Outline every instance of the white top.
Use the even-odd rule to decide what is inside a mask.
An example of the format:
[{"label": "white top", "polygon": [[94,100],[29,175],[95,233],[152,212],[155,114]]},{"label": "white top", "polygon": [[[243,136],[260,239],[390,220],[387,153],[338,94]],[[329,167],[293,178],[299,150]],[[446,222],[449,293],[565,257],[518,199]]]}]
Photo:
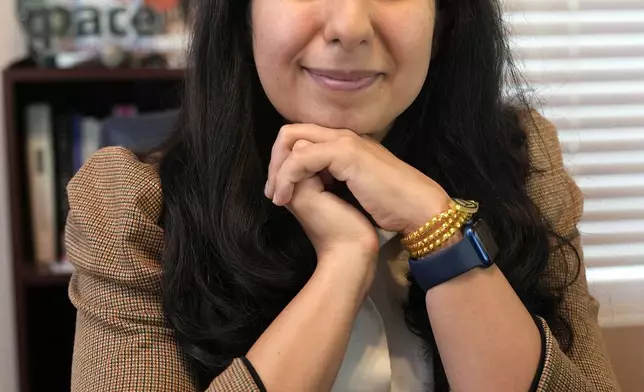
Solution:
[{"label": "white top", "polygon": [[425,392],[433,389],[433,376],[431,364],[423,358],[423,341],[409,331],[404,320],[404,313],[401,307],[407,296],[408,284],[405,276],[408,270],[406,254],[400,252],[400,245],[392,239],[396,234],[378,230],[380,242],[380,253],[375,279],[369,295],[365,301],[355,321],[346,354],[331,392]]}]

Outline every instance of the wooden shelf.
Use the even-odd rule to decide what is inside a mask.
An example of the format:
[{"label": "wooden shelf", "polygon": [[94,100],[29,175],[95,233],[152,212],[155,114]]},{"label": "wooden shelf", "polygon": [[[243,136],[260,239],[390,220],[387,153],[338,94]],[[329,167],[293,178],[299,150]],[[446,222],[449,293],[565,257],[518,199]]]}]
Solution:
[{"label": "wooden shelf", "polygon": [[13,280],[16,320],[18,366],[20,374],[20,392],[29,392],[47,390],[53,392],[70,391],[70,375],[76,315],[76,310],[69,301],[67,289],[72,274],[53,272],[46,267],[39,267],[33,262],[34,254],[30,218],[30,205],[28,179],[25,164],[26,137],[25,110],[31,103],[46,102],[58,113],[65,115],[71,113],[99,118],[110,115],[115,105],[133,105],[143,113],[174,109],[180,106],[184,70],[83,68],[60,70],[38,68],[30,65],[28,60],[13,65],[3,71],[4,109],[4,133],[8,166],[13,272]]},{"label": "wooden shelf", "polygon": [[50,69],[27,67],[24,68],[16,67],[5,70],[7,81],[30,83],[40,83],[47,82],[52,83],[59,82],[120,81],[169,80],[181,80],[184,74],[184,70],[161,69],[118,69],[96,68],[60,69]]},{"label": "wooden shelf", "polygon": [[60,286],[68,284],[71,276],[71,273],[53,273],[46,269],[37,267],[33,265],[23,265],[22,270],[22,279],[26,287]]}]

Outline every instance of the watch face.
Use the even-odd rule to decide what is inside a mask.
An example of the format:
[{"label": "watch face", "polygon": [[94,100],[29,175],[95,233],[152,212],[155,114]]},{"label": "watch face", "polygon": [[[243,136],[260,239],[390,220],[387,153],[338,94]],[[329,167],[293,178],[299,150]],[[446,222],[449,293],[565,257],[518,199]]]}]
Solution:
[{"label": "watch face", "polygon": [[471,214],[475,214],[478,212],[479,208],[479,203],[475,201],[456,198],[452,199],[452,200],[456,207],[458,209],[464,212]]},{"label": "watch face", "polygon": [[471,224],[470,237],[473,241],[484,263],[491,266],[498,253],[499,249],[490,229],[486,223],[481,219],[478,219]]}]

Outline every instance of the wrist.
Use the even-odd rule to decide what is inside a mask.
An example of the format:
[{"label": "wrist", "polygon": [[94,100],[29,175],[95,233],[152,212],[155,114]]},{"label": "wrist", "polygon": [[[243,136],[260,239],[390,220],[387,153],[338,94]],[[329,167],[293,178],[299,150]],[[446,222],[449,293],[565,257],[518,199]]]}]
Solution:
[{"label": "wrist", "polygon": [[415,232],[421,227],[438,215],[446,211],[450,208],[450,202],[451,200],[447,194],[446,194],[436,200],[439,202],[427,203],[416,205],[410,210],[412,211],[405,227],[401,233],[403,237]]},{"label": "wrist", "polygon": [[318,258],[318,263],[313,275],[313,279],[316,279],[329,285],[336,289],[340,287],[346,292],[355,292],[362,300],[366,296],[374,280],[376,267],[376,255],[370,256],[358,255],[354,253],[342,253],[338,254],[326,254]]}]

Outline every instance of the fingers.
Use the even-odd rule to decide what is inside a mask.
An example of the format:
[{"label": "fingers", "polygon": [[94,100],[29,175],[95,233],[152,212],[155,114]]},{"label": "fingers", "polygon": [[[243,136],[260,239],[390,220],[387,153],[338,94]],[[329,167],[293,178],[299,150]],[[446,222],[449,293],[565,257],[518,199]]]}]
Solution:
[{"label": "fingers", "polygon": [[268,180],[266,190],[266,196],[274,200],[275,186],[275,178],[276,174],[292,151],[295,144],[301,140],[313,143],[321,143],[330,142],[344,136],[351,134],[355,136],[351,131],[345,130],[330,129],[311,124],[292,124],[282,127],[274,144],[272,150],[268,173]]},{"label": "fingers", "polygon": [[[315,144],[305,141],[298,141],[292,152],[286,159],[274,177],[274,186],[273,203],[279,206],[289,204],[293,196],[295,185],[306,179],[313,177],[317,177],[317,173],[327,168],[332,172],[331,166],[334,164],[335,155],[331,149],[332,144],[328,143]],[[336,161],[334,166],[338,166]]]},{"label": "fingers", "polygon": [[312,193],[320,193],[324,191],[324,186],[321,179],[317,176],[314,176],[303,180],[296,185],[293,192],[293,196],[290,203],[284,206],[297,217],[300,216],[302,211],[306,211],[310,209],[312,200]]}]

